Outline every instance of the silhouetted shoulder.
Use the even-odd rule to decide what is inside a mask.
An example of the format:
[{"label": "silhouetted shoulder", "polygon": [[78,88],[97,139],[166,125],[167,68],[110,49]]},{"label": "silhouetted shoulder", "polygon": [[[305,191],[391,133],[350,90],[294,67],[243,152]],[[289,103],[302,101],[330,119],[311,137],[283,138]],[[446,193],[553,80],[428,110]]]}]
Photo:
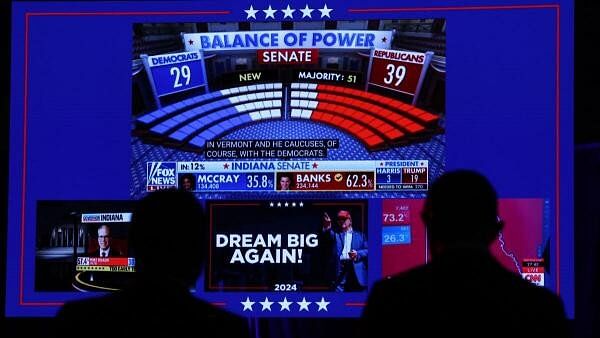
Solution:
[{"label": "silhouetted shoulder", "polygon": [[[249,337],[247,320],[194,297],[179,297],[171,298],[166,294],[151,295],[147,294],[121,293],[94,299],[70,302],[63,306],[57,316],[58,329],[54,336],[63,338],[72,337],[108,337],[113,338],[138,336],[142,333],[148,333],[152,336],[160,336],[163,332],[164,336],[181,337],[221,336],[226,337]],[[139,297],[148,297],[143,300]]]},{"label": "silhouetted shoulder", "polygon": [[[467,337],[493,335],[509,335],[534,330],[553,337],[568,337],[567,322],[561,300],[547,289],[533,285],[515,274],[504,269],[493,261],[475,259],[471,262],[464,260],[462,266],[453,262],[449,265],[443,260],[425,265],[377,282],[371,288],[366,306],[363,312],[361,333],[363,337],[376,337],[377,328],[388,327],[396,323],[402,327],[402,332],[411,337],[426,337],[439,335]],[[493,333],[484,333],[480,331],[481,327],[495,328]]]}]

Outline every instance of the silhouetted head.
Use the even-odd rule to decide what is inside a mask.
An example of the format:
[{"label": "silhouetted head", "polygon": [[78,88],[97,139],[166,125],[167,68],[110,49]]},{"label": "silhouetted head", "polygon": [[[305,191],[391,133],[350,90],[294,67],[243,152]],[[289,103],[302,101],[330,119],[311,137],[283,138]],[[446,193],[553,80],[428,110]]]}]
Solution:
[{"label": "silhouetted head", "polygon": [[163,280],[167,283],[174,282],[190,286],[196,281],[202,269],[204,246],[203,209],[194,195],[189,192],[178,190],[162,190],[151,193],[137,202],[133,217],[130,235],[130,243],[136,259],[136,269],[143,278],[151,278],[156,282]]},{"label": "silhouetted head", "polygon": [[430,241],[430,247],[432,255],[436,255],[448,248],[463,247],[472,247],[487,248],[496,237],[503,226],[497,215],[498,208],[496,191],[487,179],[476,171],[458,170],[441,175],[432,185],[428,193],[422,217],[427,228]]}]

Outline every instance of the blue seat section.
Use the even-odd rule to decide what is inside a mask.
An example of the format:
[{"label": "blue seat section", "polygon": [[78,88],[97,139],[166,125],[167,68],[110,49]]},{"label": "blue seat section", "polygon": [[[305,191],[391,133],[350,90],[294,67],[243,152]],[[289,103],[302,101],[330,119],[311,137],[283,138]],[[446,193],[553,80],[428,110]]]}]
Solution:
[{"label": "blue seat section", "polygon": [[[190,107],[201,105],[205,102],[214,101],[224,97],[237,96],[244,93],[282,91],[282,83],[270,83],[264,84],[236,87],[213,92],[186,99],[182,101],[175,103],[139,117],[136,121],[144,125],[149,126],[154,124],[158,121],[168,117],[181,110],[186,110]],[[163,130],[165,128],[159,128],[159,130]]]},{"label": "blue seat section", "polygon": [[227,124],[222,122],[211,127],[203,131],[192,139],[189,143],[192,145],[203,148],[206,142],[227,131],[252,122],[252,120],[249,114],[242,114],[244,115],[237,116],[228,120],[226,120]]},{"label": "blue seat section", "polygon": [[[213,111],[219,111],[228,106],[245,102],[251,102],[257,100],[258,98],[256,94],[244,94],[242,95],[234,96],[216,101],[211,102],[173,116],[165,120],[150,128],[150,131],[164,136],[168,132],[170,133],[175,128],[191,120],[208,113],[213,114]],[[278,91],[271,91],[267,92],[264,92],[264,97],[269,97],[277,99],[281,99],[282,93]]]},{"label": "blue seat section", "polygon": [[185,109],[188,107],[200,104],[204,102],[208,102],[219,98],[223,96],[220,91],[216,91],[187,99],[161,108],[155,111],[139,117],[136,121],[145,125],[151,125],[160,120],[175,113],[180,110]]},{"label": "blue seat section", "polygon": [[197,107],[174,116],[158,124],[150,129],[153,132],[160,134],[164,134],[169,130],[186,121],[214,110],[219,109],[223,107],[231,105],[230,99],[225,99],[213,102]]},{"label": "blue seat section", "polygon": [[203,116],[180,128],[168,136],[173,139],[178,141],[182,141],[193,133],[196,132],[206,126],[214,123],[219,120],[226,119],[234,115],[240,113],[233,107],[228,107],[228,108],[204,115]]},{"label": "blue seat section", "polygon": [[[247,110],[245,104],[234,106],[205,115],[182,127],[169,135],[170,138],[180,142],[192,136],[192,134],[200,132],[199,136],[205,139],[207,135],[202,136],[202,129],[208,130],[220,134],[228,130],[235,128],[240,124],[246,123],[248,120],[255,121],[262,119],[272,119],[281,118],[281,112],[279,109],[265,110],[258,111],[256,107],[252,110]],[[262,107],[265,102],[273,103],[279,101],[274,100],[270,101],[259,101]],[[240,113],[246,113],[239,117]],[[259,117],[254,116],[256,113]]]},{"label": "blue seat section", "polygon": [[190,98],[165,107],[140,117],[135,121],[142,124],[140,129],[152,132],[158,136],[162,136],[164,141],[170,141],[189,146],[203,148],[206,142],[245,125],[255,123],[260,120],[282,119],[282,110],[283,88],[281,83],[271,83],[230,88]]}]

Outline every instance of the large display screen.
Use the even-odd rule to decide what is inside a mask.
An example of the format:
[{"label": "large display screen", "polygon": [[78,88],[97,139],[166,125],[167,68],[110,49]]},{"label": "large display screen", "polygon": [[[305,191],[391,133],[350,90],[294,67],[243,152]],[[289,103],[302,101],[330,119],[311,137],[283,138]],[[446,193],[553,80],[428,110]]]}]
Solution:
[{"label": "large display screen", "polygon": [[[192,191],[206,208],[206,266],[193,291],[197,297],[244,316],[283,317],[358,317],[374,282],[428,262],[427,235],[420,216],[429,185],[445,171],[460,168],[476,169],[489,177],[500,195],[500,216],[507,225],[490,249],[503,265],[530,282],[561,295],[570,317],[574,317],[572,169],[572,2],[519,5],[490,0],[474,5],[443,1],[310,2],[238,2],[226,3],[174,2],[14,3],[13,8],[9,207],[6,306],[7,316],[52,316],[65,301],[88,297],[91,292],[113,292],[128,286],[136,265],[127,241],[132,202],[160,188]],[[177,233],[177,224],[165,224],[165,229]]]}]

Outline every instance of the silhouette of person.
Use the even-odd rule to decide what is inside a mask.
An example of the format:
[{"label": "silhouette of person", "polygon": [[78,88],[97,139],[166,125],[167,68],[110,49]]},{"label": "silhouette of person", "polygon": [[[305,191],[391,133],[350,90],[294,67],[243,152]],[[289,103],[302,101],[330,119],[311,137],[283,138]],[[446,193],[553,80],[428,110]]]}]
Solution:
[{"label": "silhouette of person", "polygon": [[99,245],[98,249],[93,252],[90,256],[97,257],[122,257],[123,253],[117,248],[112,246],[112,242],[111,231],[110,227],[107,225],[101,225],[97,230],[98,236],[97,240]]},{"label": "silhouette of person", "polygon": [[459,170],[444,174],[435,181],[429,190],[422,215],[429,239],[429,247],[432,260],[427,264],[378,282],[371,289],[361,322],[361,336],[376,337],[381,328],[394,324],[399,336],[414,337],[460,337],[517,336],[533,334],[540,337],[568,337],[566,318],[561,300],[547,289],[534,285],[500,265],[491,254],[488,248],[502,229],[503,223],[497,216],[497,196],[495,190],[485,177],[473,171]]},{"label": "silhouette of person", "polygon": [[[161,190],[149,194],[144,198],[138,201],[135,207],[129,237],[129,244],[134,254],[136,267],[133,284],[120,291],[98,298],[68,302],[61,308],[57,316],[56,337],[102,337],[133,337],[148,333],[152,336],[187,337],[250,337],[247,322],[241,318],[194,297],[190,291],[201,272],[205,240],[205,229],[203,229],[203,209],[192,193],[179,190]],[[96,328],[98,324],[111,327],[110,332]]]},{"label": "silhouette of person", "polygon": [[325,212],[323,218],[322,239],[325,246],[331,247],[336,274],[334,284],[335,290],[339,292],[362,291],[366,289],[367,283],[368,250],[366,238],[363,233],[353,230],[351,214],[346,210],[340,210],[337,215],[337,222],[339,230],[337,232],[332,229],[332,222],[330,216]]}]

